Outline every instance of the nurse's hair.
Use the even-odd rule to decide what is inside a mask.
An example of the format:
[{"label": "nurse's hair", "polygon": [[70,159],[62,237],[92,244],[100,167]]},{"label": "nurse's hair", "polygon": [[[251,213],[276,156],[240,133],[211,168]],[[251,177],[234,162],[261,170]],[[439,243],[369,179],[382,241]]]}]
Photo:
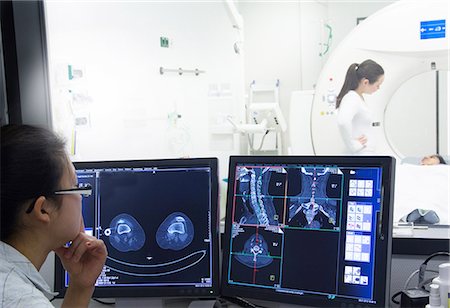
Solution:
[{"label": "nurse's hair", "polygon": [[434,154],[430,156],[433,157],[434,157],[438,159],[439,160],[439,164],[447,164],[447,163],[443,157],[441,155],[437,154]]},{"label": "nurse's hair", "polygon": [[11,238],[21,227],[21,213],[25,213],[27,208],[41,196],[51,196],[54,191],[60,189],[59,185],[68,162],[68,157],[65,151],[65,142],[48,129],[26,125],[6,125],[1,127],[0,146],[1,172],[0,176],[1,188],[1,228],[0,237],[1,241]]},{"label": "nurse's hair", "polygon": [[359,84],[362,79],[368,79],[370,84],[374,84],[378,80],[380,76],[384,75],[384,70],[379,64],[372,60],[368,59],[359,64],[355,63],[351,64],[348,69],[346,75],[344,83],[340,92],[336,100],[336,108],[339,108],[341,102],[344,96],[351,90],[355,90]]}]

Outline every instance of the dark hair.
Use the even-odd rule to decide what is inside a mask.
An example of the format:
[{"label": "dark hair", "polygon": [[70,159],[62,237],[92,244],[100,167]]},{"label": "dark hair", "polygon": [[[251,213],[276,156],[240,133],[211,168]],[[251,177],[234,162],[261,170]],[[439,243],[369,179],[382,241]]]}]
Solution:
[{"label": "dark hair", "polygon": [[363,79],[368,79],[369,83],[372,84],[378,80],[380,76],[384,75],[384,70],[379,64],[372,60],[369,59],[364,61],[360,64],[355,63],[351,64],[347,71],[344,83],[340,92],[336,100],[336,108],[339,108],[341,102],[343,98],[350,90],[354,90],[358,87],[359,83]]},{"label": "dark hair", "polygon": [[0,237],[2,241],[9,238],[19,229],[19,215],[21,211],[25,211],[24,207],[40,196],[46,196],[59,189],[60,181],[63,175],[64,169],[67,165],[68,159],[65,150],[65,142],[52,132],[46,129],[38,127],[26,125],[6,125],[1,128],[1,175],[0,179],[1,185],[1,230]]},{"label": "dark hair", "polygon": [[431,156],[434,157],[438,159],[439,160],[439,164],[447,164],[447,163],[444,158],[440,155],[439,154],[435,154]]}]

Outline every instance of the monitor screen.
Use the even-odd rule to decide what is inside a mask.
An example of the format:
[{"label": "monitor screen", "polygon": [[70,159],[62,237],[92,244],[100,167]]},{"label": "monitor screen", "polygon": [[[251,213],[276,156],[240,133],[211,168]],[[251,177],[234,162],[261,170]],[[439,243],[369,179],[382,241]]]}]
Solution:
[{"label": "monitor screen", "polygon": [[[83,199],[83,214],[86,230],[105,242],[108,250],[108,256],[103,270],[96,283],[94,297],[127,297],[144,296],[171,297],[175,296],[190,297],[212,297],[218,294],[219,285],[218,200],[217,159],[205,158],[201,159],[177,159],[140,161],[86,162],[74,163],[79,183],[89,183],[93,189],[92,196]],[[55,288],[62,297],[69,283],[69,277],[56,257]]]},{"label": "monitor screen", "polygon": [[390,271],[394,169],[395,160],[390,157],[377,157],[361,156],[357,157],[295,156],[235,156],[230,158],[223,258],[222,291],[223,296],[261,299],[279,302],[336,307],[354,306],[371,307],[388,305]]}]

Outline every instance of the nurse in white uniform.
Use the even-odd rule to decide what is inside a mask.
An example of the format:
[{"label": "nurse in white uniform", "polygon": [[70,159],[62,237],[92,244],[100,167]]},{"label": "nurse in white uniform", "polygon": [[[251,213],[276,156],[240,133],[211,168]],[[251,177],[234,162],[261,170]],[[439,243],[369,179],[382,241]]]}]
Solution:
[{"label": "nurse in white uniform", "polygon": [[372,60],[366,60],[360,64],[354,63],[348,69],[343,86],[337,98],[336,108],[338,109],[338,124],[341,134],[346,145],[348,154],[367,155],[375,154],[376,150],[376,143],[373,131],[373,118],[370,110],[364,98],[363,94],[371,94],[377,91],[384,80],[384,70],[379,64]]}]

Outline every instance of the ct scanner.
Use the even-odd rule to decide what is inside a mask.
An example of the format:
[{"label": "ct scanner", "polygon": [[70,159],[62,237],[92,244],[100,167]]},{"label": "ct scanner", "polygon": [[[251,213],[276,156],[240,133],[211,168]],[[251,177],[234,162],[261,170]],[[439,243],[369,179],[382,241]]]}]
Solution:
[{"label": "ct scanner", "polygon": [[338,155],[345,153],[345,148],[338,129],[334,105],[330,104],[327,98],[330,92],[330,77],[333,80],[335,91],[339,92],[344,80],[346,71],[351,63],[359,63],[366,59],[372,59],[381,64],[385,71],[385,80],[380,90],[366,98],[374,116],[374,124],[377,136],[377,153],[402,158],[402,154],[390,140],[386,132],[385,113],[390,101],[402,85],[416,76],[428,72],[449,70],[449,36],[446,27],[450,4],[445,0],[415,1],[403,0],[394,3],[380,10],[366,19],[355,28],[336,48],[329,58],[321,72],[314,92],[293,93],[292,100],[307,100],[312,98],[312,104],[310,108],[307,103],[300,106],[291,106],[290,114],[298,117],[298,112],[311,116],[306,123],[297,123],[290,130],[291,136],[292,154]]},{"label": "ct scanner", "polygon": [[[289,126],[291,144],[288,154],[307,155],[345,155],[346,151],[338,126],[335,106],[329,99],[334,86],[337,95],[342,86],[348,66],[353,63],[360,63],[366,59],[371,59],[381,64],[385,71],[385,80],[379,91],[365,97],[373,113],[377,142],[377,154],[395,156],[400,163],[405,156],[390,139],[390,135],[386,128],[386,113],[393,98],[402,86],[420,75],[449,70],[449,59],[450,43],[446,24],[450,8],[450,3],[446,0],[401,0],[383,8],[360,23],[335,49],[322,69],[314,91],[294,91],[291,98]],[[439,170],[415,165],[406,170],[403,164],[397,163],[396,192],[394,210],[394,221],[398,221],[404,214],[416,208],[430,208],[437,211],[441,217],[441,224],[450,225],[450,196],[448,191],[450,174],[450,167],[446,166]],[[447,89],[444,96],[446,127],[443,133],[446,144],[442,154],[448,156],[449,122],[450,116]],[[450,238],[450,231],[448,230],[438,237]],[[406,103],[404,113],[412,112]],[[448,76],[444,87],[448,89]],[[419,128],[424,123],[415,123]],[[421,92],[420,83],[417,92]]]}]

